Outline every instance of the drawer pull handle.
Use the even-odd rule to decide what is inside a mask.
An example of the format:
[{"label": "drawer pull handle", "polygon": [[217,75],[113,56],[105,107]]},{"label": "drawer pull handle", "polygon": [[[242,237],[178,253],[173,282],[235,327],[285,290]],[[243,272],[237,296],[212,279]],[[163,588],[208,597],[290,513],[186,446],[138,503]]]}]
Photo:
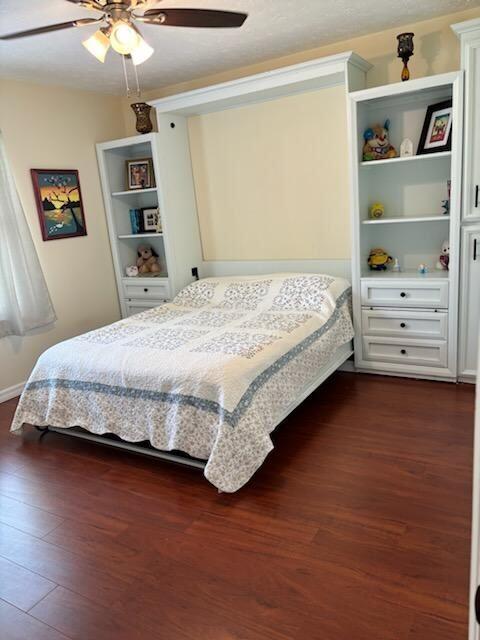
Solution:
[{"label": "drawer pull handle", "polygon": [[401,351],[400,351],[402,355],[406,355],[407,353],[406,349],[401,349]]},{"label": "drawer pull handle", "polygon": [[148,292],[150,290],[148,288],[144,288],[144,292]]},{"label": "drawer pull handle", "polygon": [[400,325],[401,328],[405,328],[406,327],[406,323],[405,322],[401,322]]},{"label": "drawer pull handle", "polygon": [[404,292],[401,292],[400,295],[400,297],[404,298],[408,295]]},{"label": "drawer pull handle", "polygon": [[475,207],[476,209],[479,205],[479,185],[476,185],[475,190]]}]

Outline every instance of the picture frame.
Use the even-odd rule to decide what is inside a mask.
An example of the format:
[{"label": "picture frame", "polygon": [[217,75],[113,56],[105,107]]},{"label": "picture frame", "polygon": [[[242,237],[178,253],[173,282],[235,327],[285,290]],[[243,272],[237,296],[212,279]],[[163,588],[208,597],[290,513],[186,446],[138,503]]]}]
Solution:
[{"label": "picture frame", "polygon": [[161,233],[161,224],[159,225],[160,220],[159,209],[158,207],[145,207],[140,209],[141,215],[141,224],[140,222],[141,233]]},{"label": "picture frame", "polygon": [[417,151],[417,155],[436,153],[443,151],[450,151],[452,142],[452,121],[453,111],[452,100],[449,99],[442,102],[430,105],[427,110]]},{"label": "picture frame", "polygon": [[155,182],[152,158],[137,158],[137,159],[126,160],[127,184],[127,190],[145,189],[155,187]]},{"label": "picture frame", "polygon": [[83,236],[87,236],[87,230],[78,170],[30,169],[42,237],[44,241]]}]

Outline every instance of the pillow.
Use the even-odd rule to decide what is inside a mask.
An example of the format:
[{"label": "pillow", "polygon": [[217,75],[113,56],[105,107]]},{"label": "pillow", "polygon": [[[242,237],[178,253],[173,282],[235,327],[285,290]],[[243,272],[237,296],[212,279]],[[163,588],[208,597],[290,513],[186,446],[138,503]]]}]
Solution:
[{"label": "pillow", "polygon": [[208,278],[197,281],[184,288],[173,300],[174,304],[194,308],[209,306],[223,309],[249,311],[259,310],[288,311],[307,311],[322,312],[326,306],[333,308],[339,295],[349,287],[349,283],[343,279],[321,274],[299,273]]}]

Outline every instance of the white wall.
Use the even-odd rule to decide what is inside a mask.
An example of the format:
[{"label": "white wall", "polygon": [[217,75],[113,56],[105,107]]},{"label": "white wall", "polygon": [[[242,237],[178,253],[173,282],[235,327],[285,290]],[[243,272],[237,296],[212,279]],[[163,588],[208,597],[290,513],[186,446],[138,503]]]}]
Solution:
[{"label": "white wall", "polygon": [[[119,98],[115,97],[0,79],[0,125],[20,196],[58,318],[54,327],[23,338],[11,337],[0,340],[0,392],[25,380],[40,353],[53,344],[84,331],[109,323],[119,318],[118,304],[95,153],[95,142],[123,137],[124,131]],[[41,237],[30,175],[30,168],[78,169],[85,211],[88,236],[44,242]]]}]

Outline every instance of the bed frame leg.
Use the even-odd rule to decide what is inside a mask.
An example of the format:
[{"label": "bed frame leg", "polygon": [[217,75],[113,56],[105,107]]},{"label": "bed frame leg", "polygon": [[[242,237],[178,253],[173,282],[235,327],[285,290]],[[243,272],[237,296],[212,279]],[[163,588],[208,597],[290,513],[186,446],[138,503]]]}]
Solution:
[{"label": "bed frame leg", "polygon": [[39,441],[41,441],[45,435],[49,432],[49,428],[48,426],[44,427],[40,427],[35,425],[35,427],[39,432],[40,430],[41,434],[39,438]]}]

